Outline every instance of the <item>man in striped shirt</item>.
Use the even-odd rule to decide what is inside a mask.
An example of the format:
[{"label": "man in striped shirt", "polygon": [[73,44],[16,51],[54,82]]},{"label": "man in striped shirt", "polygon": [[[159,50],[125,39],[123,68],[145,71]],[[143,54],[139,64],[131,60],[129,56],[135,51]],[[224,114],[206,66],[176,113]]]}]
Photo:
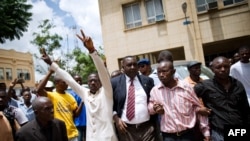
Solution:
[{"label": "man in striped shirt", "polygon": [[200,120],[200,128],[204,136],[206,141],[210,140],[210,135],[208,123],[208,119],[206,116],[202,116],[196,113],[201,109],[201,105],[191,85],[184,82],[175,78],[174,79],[175,70],[171,61],[162,61],[158,66],[157,70],[159,79],[160,79],[161,83],[157,85],[151,90],[150,97],[150,101],[148,107],[150,114],[157,114],[161,115],[161,120],[160,122],[162,135],[164,141],[172,141],[176,140],[181,141],[194,141],[194,133],[192,129],[197,121],[195,120]]}]

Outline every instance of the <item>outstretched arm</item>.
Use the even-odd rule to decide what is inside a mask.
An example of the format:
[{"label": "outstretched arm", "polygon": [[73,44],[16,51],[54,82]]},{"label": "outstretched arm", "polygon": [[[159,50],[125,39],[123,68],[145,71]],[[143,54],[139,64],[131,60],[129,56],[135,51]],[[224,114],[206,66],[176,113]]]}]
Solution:
[{"label": "outstretched arm", "polygon": [[50,77],[54,72],[51,70],[49,70],[45,77],[45,78],[42,79],[42,80],[38,85],[36,89],[38,95],[41,96],[47,96],[47,93],[44,89]]},{"label": "outstretched arm", "polygon": [[57,64],[57,63],[51,61],[50,57],[46,54],[45,50],[43,50],[42,53],[42,58],[46,64],[50,65],[50,69],[54,71],[58,77],[59,77],[69,85],[84,101],[85,97],[84,95],[88,94],[87,93],[87,89],[78,84],[72,77],[68,72],[60,68]]},{"label": "outstretched arm", "polygon": [[89,51],[90,55],[92,58],[97,69],[99,76],[101,82],[103,87],[107,92],[108,93],[104,93],[111,98],[113,98],[112,91],[112,87],[110,81],[110,76],[105,66],[103,61],[100,57],[96,51],[94,47],[93,42],[91,38],[87,36],[86,37],[84,33],[81,29],[81,37],[80,35],[76,35],[83,43],[86,48]]}]

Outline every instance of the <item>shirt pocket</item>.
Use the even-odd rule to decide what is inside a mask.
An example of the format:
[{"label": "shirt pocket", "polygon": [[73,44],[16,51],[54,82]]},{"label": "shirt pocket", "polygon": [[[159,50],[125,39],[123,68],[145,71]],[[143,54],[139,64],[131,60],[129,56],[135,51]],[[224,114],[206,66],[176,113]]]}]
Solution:
[{"label": "shirt pocket", "polygon": [[230,102],[231,100],[233,105],[239,105],[237,104],[241,103],[242,99],[241,95],[239,93],[235,93],[231,95],[230,98]]},{"label": "shirt pocket", "polygon": [[192,104],[193,106],[192,102],[185,98],[180,98],[178,102],[175,102],[176,104],[179,103],[179,107],[177,104],[176,106],[179,112],[185,116],[189,116],[193,110]]},{"label": "shirt pocket", "polygon": [[208,100],[211,102],[208,102],[214,105],[218,105],[220,103],[222,103],[220,102],[225,100],[225,96],[221,94],[214,92],[210,92],[208,95]]}]

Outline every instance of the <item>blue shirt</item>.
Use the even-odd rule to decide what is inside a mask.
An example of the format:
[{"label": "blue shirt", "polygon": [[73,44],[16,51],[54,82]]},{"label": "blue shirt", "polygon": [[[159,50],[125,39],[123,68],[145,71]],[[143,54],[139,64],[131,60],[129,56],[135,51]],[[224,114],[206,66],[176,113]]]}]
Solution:
[{"label": "blue shirt", "polygon": [[[78,117],[74,118],[74,122],[76,127],[82,126],[86,126],[86,112],[85,105],[83,105],[82,109]],[[72,90],[68,90],[69,93],[74,97],[77,102],[78,107],[82,101],[82,99]]]},{"label": "blue shirt", "polygon": [[35,119],[35,115],[31,104],[30,107],[27,107],[23,102],[19,102],[18,104],[18,108],[19,108],[23,111],[25,115],[28,119],[28,121],[30,121],[34,119]]},{"label": "blue shirt", "polygon": [[18,107],[19,101],[16,100],[12,98],[11,97],[9,102],[8,100],[8,105],[15,106],[13,107]]}]

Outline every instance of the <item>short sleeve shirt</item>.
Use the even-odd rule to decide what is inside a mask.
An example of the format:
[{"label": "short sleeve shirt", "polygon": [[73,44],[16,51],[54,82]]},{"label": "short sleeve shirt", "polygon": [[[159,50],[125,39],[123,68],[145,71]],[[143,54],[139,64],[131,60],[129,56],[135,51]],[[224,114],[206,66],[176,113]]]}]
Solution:
[{"label": "short sleeve shirt", "polygon": [[77,108],[77,103],[73,96],[67,93],[63,94],[61,94],[57,92],[46,92],[48,93],[48,97],[52,102],[54,106],[54,117],[61,120],[65,122],[67,130],[68,139],[73,138],[78,136],[78,132],[76,127],[75,126],[73,118],[73,110],[74,112]]}]

